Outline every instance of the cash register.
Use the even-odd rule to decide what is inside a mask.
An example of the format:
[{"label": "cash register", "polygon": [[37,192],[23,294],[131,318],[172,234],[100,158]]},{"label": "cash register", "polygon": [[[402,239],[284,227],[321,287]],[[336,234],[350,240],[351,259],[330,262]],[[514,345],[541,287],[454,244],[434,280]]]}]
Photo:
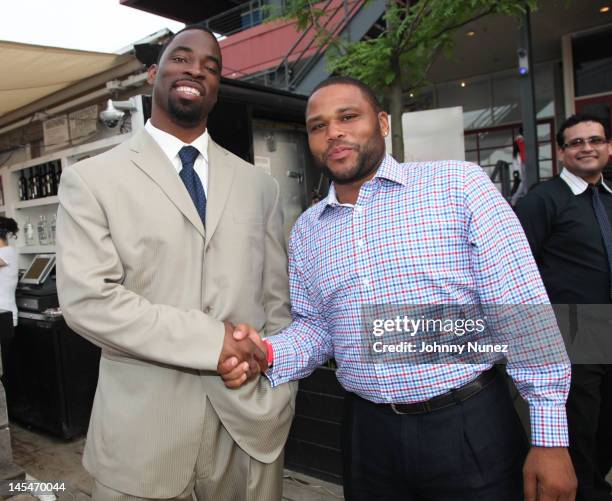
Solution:
[{"label": "cash register", "polygon": [[54,254],[37,254],[30,265],[21,277],[16,292],[16,302],[18,310],[18,317],[40,320],[47,319],[49,315],[45,314],[45,311],[58,307],[58,299],[54,273],[56,258]]}]

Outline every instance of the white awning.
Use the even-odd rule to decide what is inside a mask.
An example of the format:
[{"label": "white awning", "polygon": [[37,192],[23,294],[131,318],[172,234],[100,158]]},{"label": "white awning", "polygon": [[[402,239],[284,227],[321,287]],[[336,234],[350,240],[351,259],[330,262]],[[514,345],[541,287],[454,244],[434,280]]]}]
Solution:
[{"label": "white awning", "polygon": [[126,55],[92,52],[26,44],[4,41],[0,41],[0,117],[12,111],[27,105],[87,78],[105,71],[125,62]]}]

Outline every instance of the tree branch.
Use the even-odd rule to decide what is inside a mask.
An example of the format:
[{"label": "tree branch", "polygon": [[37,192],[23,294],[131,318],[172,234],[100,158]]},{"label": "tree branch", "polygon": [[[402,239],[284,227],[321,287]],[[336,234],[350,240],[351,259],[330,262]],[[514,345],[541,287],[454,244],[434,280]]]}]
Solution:
[{"label": "tree branch", "polygon": [[412,37],[415,28],[420,20],[423,16],[425,10],[430,3],[429,1],[422,0],[421,4],[422,7],[413,20],[410,27],[408,31],[404,31],[404,33],[409,33],[406,39],[402,41],[403,33],[400,35],[399,40],[398,47],[401,47],[408,43]]},{"label": "tree branch", "polygon": [[[462,22],[452,25],[446,27],[428,38],[435,39],[450,31],[452,31],[462,27],[470,23],[487,16],[495,12],[495,7],[491,7],[487,10]],[[405,46],[399,46],[398,49],[401,52],[407,52],[414,49],[418,44],[418,42],[411,45]]]}]

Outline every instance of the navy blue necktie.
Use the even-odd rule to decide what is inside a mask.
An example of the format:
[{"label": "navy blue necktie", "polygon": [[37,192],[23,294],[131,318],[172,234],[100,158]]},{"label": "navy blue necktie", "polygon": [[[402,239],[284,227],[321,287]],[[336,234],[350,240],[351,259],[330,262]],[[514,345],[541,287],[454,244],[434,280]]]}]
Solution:
[{"label": "navy blue necktie", "polygon": [[179,156],[182,163],[182,168],[179,174],[189,194],[204,225],[205,225],[206,203],[206,197],[202,183],[194,168],[195,161],[199,154],[198,149],[192,146],[183,146],[179,152]]},{"label": "navy blue necktie", "polygon": [[607,256],[611,277],[610,292],[610,296],[612,299],[612,227],[605,208],[601,199],[598,185],[590,185],[592,196],[592,202],[595,215],[599,225]]}]

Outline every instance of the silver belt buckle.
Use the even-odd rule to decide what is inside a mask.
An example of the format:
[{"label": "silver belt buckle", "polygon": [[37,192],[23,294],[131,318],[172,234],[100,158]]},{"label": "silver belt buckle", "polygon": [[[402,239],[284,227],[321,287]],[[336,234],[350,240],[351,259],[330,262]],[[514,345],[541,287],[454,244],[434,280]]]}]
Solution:
[{"label": "silver belt buckle", "polygon": [[390,406],[394,412],[395,413],[399,415],[403,415],[406,414],[397,410],[396,405],[395,403],[391,403]]},{"label": "silver belt buckle", "polygon": [[[423,410],[422,413],[428,413],[432,411],[429,400],[419,403],[423,406]],[[391,403],[390,406],[394,412],[398,415],[412,415],[413,413],[402,412],[398,410],[395,403]],[[405,405],[409,405],[411,404],[407,404]],[[404,404],[399,404],[402,405]]]}]

